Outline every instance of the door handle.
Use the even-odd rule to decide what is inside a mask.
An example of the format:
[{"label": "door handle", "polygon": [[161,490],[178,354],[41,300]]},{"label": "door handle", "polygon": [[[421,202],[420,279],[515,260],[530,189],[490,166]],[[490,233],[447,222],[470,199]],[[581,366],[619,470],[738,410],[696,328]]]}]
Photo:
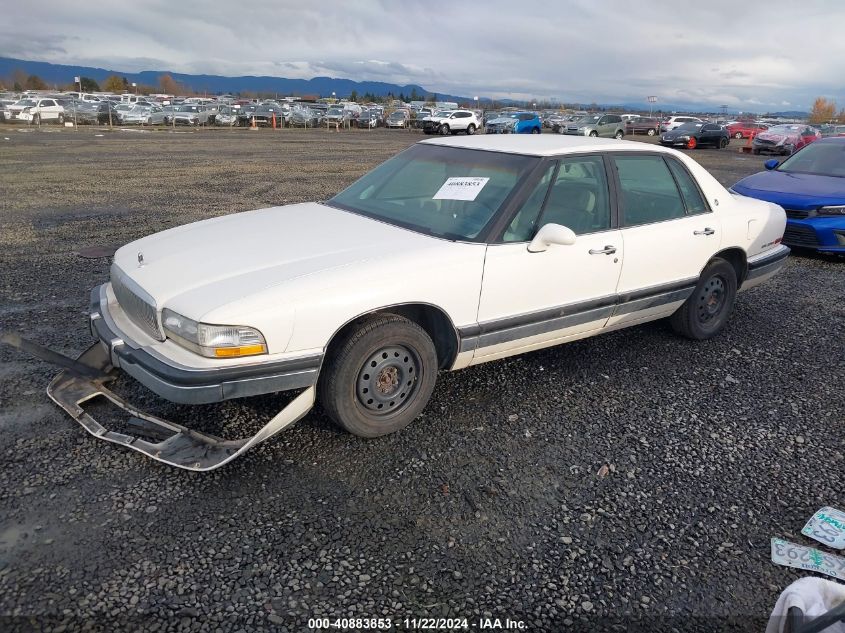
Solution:
[{"label": "door handle", "polygon": [[612,245],[607,245],[602,249],[595,250],[593,249],[589,250],[589,253],[593,255],[603,254],[608,255],[616,253],[616,248]]},{"label": "door handle", "polygon": [[715,230],[711,228],[708,227],[703,230],[699,231],[694,231],[694,235],[713,235],[715,232]]}]

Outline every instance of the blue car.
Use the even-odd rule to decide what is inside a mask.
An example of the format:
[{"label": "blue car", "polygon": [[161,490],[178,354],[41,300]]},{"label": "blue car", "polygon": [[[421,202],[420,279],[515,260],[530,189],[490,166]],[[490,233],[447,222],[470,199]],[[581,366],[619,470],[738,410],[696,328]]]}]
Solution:
[{"label": "blue car", "polygon": [[819,252],[845,254],[845,137],[833,137],[819,140],[808,145],[782,162],[774,159],[765,162],[766,171],[758,173],[739,181],[731,189],[738,194],[776,203],[786,209],[787,223],[783,243],[790,246],[812,249]]},{"label": "blue car", "polygon": [[537,113],[531,112],[510,112],[501,114],[497,117],[488,121],[485,132],[489,134],[498,133],[522,133],[541,134],[542,123]]}]

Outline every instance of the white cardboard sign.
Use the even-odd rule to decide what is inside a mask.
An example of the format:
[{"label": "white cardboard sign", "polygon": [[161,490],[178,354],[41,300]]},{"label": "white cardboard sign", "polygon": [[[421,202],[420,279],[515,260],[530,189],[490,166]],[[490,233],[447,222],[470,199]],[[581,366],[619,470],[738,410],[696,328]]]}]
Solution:
[{"label": "white cardboard sign", "polygon": [[433,197],[434,200],[451,200],[474,201],[489,180],[487,177],[450,177],[446,181],[436,193]]}]

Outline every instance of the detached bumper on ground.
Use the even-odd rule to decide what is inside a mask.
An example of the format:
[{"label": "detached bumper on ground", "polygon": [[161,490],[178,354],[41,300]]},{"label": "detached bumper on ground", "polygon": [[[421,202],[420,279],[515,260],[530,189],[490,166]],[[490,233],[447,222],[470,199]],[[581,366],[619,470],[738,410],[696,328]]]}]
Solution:
[{"label": "detached bumper on ground", "polygon": [[[131,448],[163,463],[192,471],[209,471],[228,463],[252,447],[286,428],[301,418],[312,408],[315,398],[315,387],[309,387],[296,397],[252,437],[230,440],[195,431],[178,424],[141,412],[105,386],[114,379],[116,372],[104,347],[98,343],[94,344],[75,361],[14,335],[5,335],[3,342],[64,368],[50,383],[47,389],[48,396],[95,437]],[[107,429],[85,411],[84,405],[97,399],[102,397],[129,415],[127,426],[138,431],[136,435]]]}]

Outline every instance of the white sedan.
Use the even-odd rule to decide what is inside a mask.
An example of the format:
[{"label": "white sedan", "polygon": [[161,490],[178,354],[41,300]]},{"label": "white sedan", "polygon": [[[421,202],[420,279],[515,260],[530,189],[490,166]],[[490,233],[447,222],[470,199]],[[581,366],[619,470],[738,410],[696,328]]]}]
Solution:
[{"label": "white sedan", "polygon": [[[49,395],[93,434],[180,467],[206,471],[224,463],[305,415],[317,399],[340,427],[369,439],[404,428],[424,409],[434,389],[438,371],[458,369],[663,318],[682,336],[700,341],[720,333],[731,313],[737,292],[763,282],[783,266],[790,250],[781,244],[786,218],[781,206],[731,194],[694,160],[674,150],[633,142],[563,136],[494,136],[423,140],[384,163],[328,201],[270,208],[220,217],[163,231],[119,248],[108,281],[92,291],[90,326],[98,342],[51,383]],[[137,412],[103,385],[119,368],[163,398],[180,403],[207,403],[280,391],[294,391],[294,399],[254,437],[228,442]],[[85,401],[102,394],[132,413],[138,434],[109,431],[82,411]]]}]

